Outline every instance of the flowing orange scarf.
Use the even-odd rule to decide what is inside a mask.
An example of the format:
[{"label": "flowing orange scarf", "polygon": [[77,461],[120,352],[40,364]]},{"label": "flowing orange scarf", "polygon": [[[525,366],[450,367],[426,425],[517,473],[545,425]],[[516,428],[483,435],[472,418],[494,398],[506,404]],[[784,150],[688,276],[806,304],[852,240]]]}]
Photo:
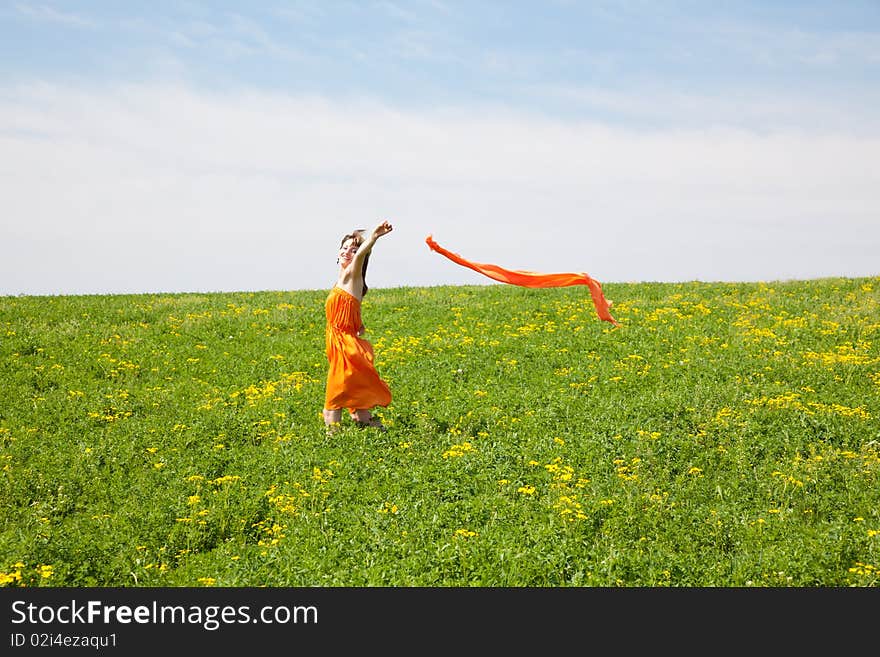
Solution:
[{"label": "flowing orange scarf", "polygon": [[563,287],[577,285],[588,285],[598,317],[619,327],[619,324],[612,316],[609,309],[613,303],[605,299],[600,283],[584,273],[542,273],[518,270],[508,270],[496,265],[473,262],[443,248],[429,235],[425,240],[430,249],[444,256],[458,264],[469,268],[497,281],[514,285],[536,288]]}]

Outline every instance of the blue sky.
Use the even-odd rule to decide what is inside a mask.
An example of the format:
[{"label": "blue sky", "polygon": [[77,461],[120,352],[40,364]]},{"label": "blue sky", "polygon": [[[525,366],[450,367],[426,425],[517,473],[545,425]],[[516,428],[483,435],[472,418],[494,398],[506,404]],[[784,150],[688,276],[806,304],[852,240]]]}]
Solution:
[{"label": "blue sky", "polygon": [[94,2],[13,0],[0,3],[0,182],[5,200],[0,295],[325,288],[335,280],[335,254],[340,234],[389,218],[396,230],[379,245],[370,273],[372,287],[490,282],[427,251],[425,235],[471,259],[538,271],[584,271],[601,281],[769,280],[880,274],[880,12],[880,2],[394,2]]}]

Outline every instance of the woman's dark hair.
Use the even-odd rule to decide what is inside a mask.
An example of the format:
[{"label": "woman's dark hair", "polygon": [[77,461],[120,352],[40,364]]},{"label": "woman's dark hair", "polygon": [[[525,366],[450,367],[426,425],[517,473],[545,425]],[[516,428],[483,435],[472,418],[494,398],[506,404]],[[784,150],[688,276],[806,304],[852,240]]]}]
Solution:
[{"label": "woman's dark hair", "polygon": [[[358,247],[363,243],[365,230],[363,229],[358,229],[344,236],[341,241],[340,245],[340,249],[344,246],[347,241],[351,240],[355,242]],[[367,294],[368,288],[366,281],[366,276],[370,253],[368,253],[364,258],[362,266],[362,278],[363,282],[362,297]]]}]

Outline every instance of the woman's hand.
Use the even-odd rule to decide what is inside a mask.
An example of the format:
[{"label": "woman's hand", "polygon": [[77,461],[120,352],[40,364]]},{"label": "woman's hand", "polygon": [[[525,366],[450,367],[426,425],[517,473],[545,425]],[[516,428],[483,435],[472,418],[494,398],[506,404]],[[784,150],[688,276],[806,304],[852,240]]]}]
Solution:
[{"label": "woman's hand", "polygon": [[372,235],[376,238],[378,238],[391,232],[394,229],[388,220],[384,221],[375,228]]}]

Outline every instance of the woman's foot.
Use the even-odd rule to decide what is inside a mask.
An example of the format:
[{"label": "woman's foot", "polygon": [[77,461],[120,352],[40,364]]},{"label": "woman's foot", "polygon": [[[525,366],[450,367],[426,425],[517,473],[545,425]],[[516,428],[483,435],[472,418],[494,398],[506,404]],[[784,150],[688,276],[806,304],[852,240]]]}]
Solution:
[{"label": "woman's foot", "polygon": [[356,425],[361,428],[376,428],[383,432],[387,431],[387,427],[383,424],[379,418],[374,416],[365,421],[355,420]]},{"label": "woman's foot", "polygon": [[376,428],[382,431],[386,431],[387,429],[380,419],[375,416],[368,410],[361,409],[349,414],[351,418],[358,427],[363,428],[369,427],[372,428]]}]

